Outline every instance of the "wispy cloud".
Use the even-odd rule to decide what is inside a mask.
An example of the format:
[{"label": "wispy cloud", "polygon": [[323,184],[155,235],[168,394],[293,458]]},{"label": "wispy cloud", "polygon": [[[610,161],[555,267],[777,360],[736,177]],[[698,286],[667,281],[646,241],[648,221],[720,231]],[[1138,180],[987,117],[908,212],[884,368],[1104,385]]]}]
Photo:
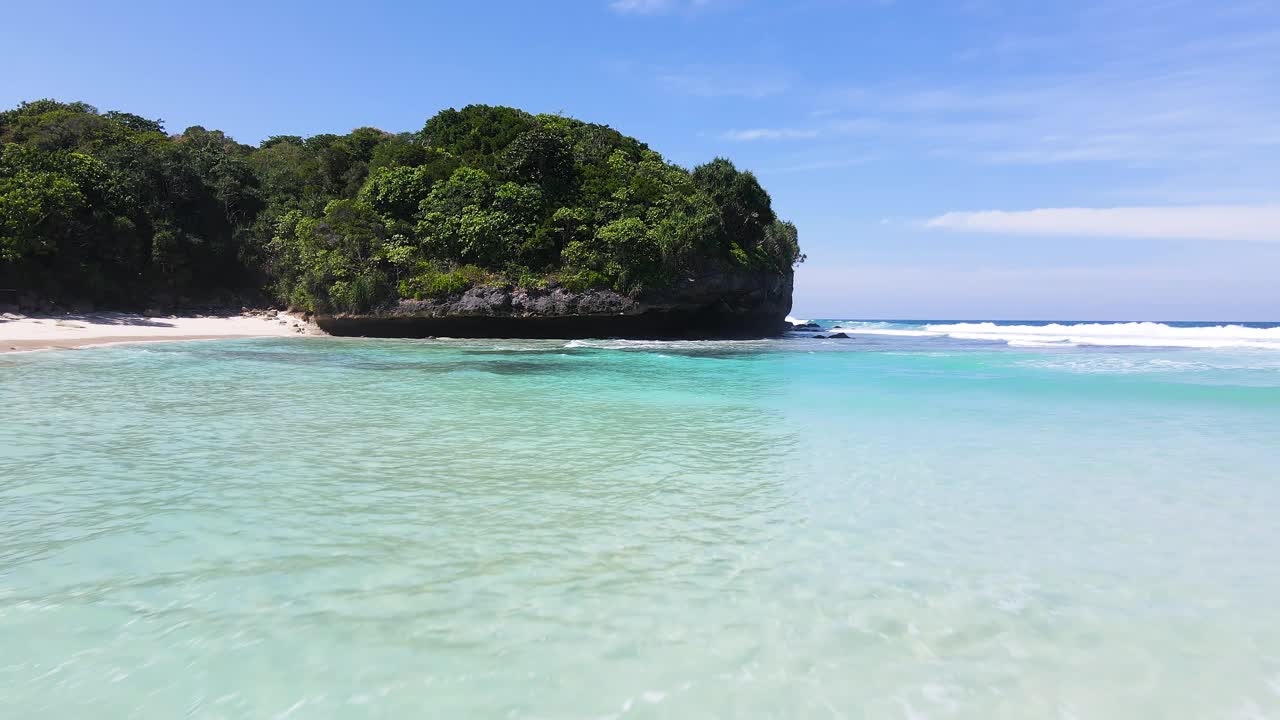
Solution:
[{"label": "wispy cloud", "polygon": [[[831,91],[827,104],[886,120],[886,138],[910,140],[931,154],[994,164],[1018,165],[1111,164],[1135,168],[1197,167],[1209,162],[1225,166],[1262,151],[1280,156],[1280,97],[1274,90],[1280,80],[1274,58],[1280,55],[1279,13],[1258,2],[1253,15],[1238,16],[1242,3],[1205,4],[1164,0],[1158,6],[1137,0],[1082,4],[1061,19],[1061,31],[1040,35],[999,35],[984,39],[969,56],[983,80],[924,85],[902,77],[889,84]],[[1083,58],[1088,62],[1062,62],[1063,57]],[[1192,34],[1190,28],[1207,28]]]},{"label": "wispy cloud", "polygon": [[827,170],[842,169],[864,165],[873,159],[867,155],[853,155],[838,158],[805,162],[800,162],[788,165],[761,168],[757,173],[761,174],[782,174],[812,172]]},{"label": "wispy cloud", "polygon": [[1218,253],[1197,265],[1160,263],[1144,257],[1141,261],[1098,265],[1017,266],[977,263],[960,266],[862,262],[843,265],[812,260],[799,267],[796,286],[796,314],[800,317],[839,317],[856,308],[857,317],[968,317],[1026,319],[1090,318],[1123,320],[1150,319],[1273,321],[1275,291],[1274,274],[1275,246],[1254,245],[1235,253]]},{"label": "wispy cloud", "polygon": [[829,122],[816,126],[804,128],[793,127],[755,128],[738,130],[732,129],[719,134],[722,139],[743,142],[765,140],[784,140],[807,139],[861,133],[877,130],[884,126],[881,122],[868,118],[857,118],[845,120]]},{"label": "wispy cloud", "polygon": [[795,128],[752,128],[754,129],[730,130],[722,133],[721,137],[726,140],[739,141],[776,140],[813,138],[819,136],[819,130],[812,128],[807,129]]},{"label": "wispy cloud", "polygon": [[927,220],[924,226],[934,229],[1020,235],[1045,235],[1264,242],[1280,242],[1280,206],[1215,205],[1211,206],[1085,208],[1047,208],[1019,211],[992,210],[973,212],[950,212]]},{"label": "wispy cloud", "polygon": [[620,14],[629,15],[661,15],[699,10],[713,5],[716,0],[614,0],[608,4],[612,10]]},{"label": "wispy cloud", "polygon": [[1116,162],[1134,165],[1153,165],[1228,157],[1249,148],[1280,148],[1280,124],[1273,96],[1260,90],[1267,85],[1266,73],[1246,68],[1231,70],[1205,67],[1138,77],[1118,77],[1105,73],[1041,80],[1038,85],[1000,91],[977,89],[923,92],[890,98],[885,112],[911,117],[917,132],[937,147],[991,162],[1010,164],[1050,164],[1092,162]]},{"label": "wispy cloud", "polygon": [[657,83],[670,92],[701,97],[739,97],[751,99],[759,99],[780,94],[790,89],[790,80],[786,74],[778,69],[769,67],[728,65],[723,66],[709,65],[692,65],[679,68],[658,69],[655,78]]}]

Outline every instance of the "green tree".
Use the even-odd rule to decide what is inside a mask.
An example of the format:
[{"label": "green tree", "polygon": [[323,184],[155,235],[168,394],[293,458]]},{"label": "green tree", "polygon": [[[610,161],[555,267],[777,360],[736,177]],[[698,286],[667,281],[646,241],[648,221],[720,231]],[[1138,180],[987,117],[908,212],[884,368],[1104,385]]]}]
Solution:
[{"label": "green tree", "polygon": [[735,247],[749,255],[755,252],[763,240],[765,229],[776,220],[769,197],[752,173],[738,171],[730,160],[718,158],[711,162],[695,168],[692,174],[693,181],[701,191],[709,197],[718,210],[720,218],[720,237],[722,245],[731,250]]},{"label": "green tree", "polygon": [[359,311],[386,299],[391,291],[391,280],[378,261],[385,231],[381,220],[371,207],[357,200],[334,200],[326,206],[323,216],[316,218],[305,217],[300,211],[291,211],[281,218],[270,246],[272,270],[277,279],[275,289],[277,296],[290,305],[309,310]]},{"label": "green tree", "polygon": [[421,204],[417,233],[426,258],[439,262],[457,264],[474,264],[484,267],[500,268],[521,255],[523,244],[534,236],[543,198],[538,188],[510,182],[495,186],[491,177],[481,169],[459,168],[447,181],[439,184]]},{"label": "green tree", "polygon": [[430,149],[416,140],[415,136],[409,132],[388,136],[373,148],[369,161],[369,171],[371,175],[382,168],[403,167],[414,167],[425,163],[428,159]]},{"label": "green tree", "polygon": [[423,151],[418,164],[410,166],[387,166],[373,172],[359,195],[369,203],[389,222],[409,222],[436,184],[449,178],[458,167],[457,161],[445,152],[431,148]]},{"label": "green tree", "polygon": [[541,127],[536,127],[517,136],[503,151],[501,164],[506,175],[517,182],[530,183],[539,186],[545,196],[552,198],[559,197],[571,187],[575,178],[575,167],[571,146],[561,134]]},{"label": "green tree", "polygon": [[518,136],[536,125],[532,115],[514,108],[482,105],[469,105],[460,110],[450,109],[442,111],[428,120],[420,134],[420,139],[424,144],[444,150],[461,160],[464,164],[491,172],[499,170],[497,160],[501,152]]},{"label": "green tree", "polygon": [[[73,176],[49,168],[54,163],[42,162],[38,152],[15,144],[0,147],[0,259],[15,262],[55,252],[59,243],[74,226],[76,216],[85,210],[86,198]],[[92,159],[82,156],[76,160],[91,163]]]},{"label": "green tree", "polygon": [[481,283],[503,281],[539,288],[554,280],[574,289],[611,286],[627,292],[734,268],[783,273],[802,260],[795,227],[775,218],[768,195],[752,175],[719,158],[690,172],[669,163],[644,144],[608,127],[558,115],[533,115],[513,108],[476,105],[439,112],[417,133],[391,134],[369,126],[338,134],[272,136],[254,148],[197,125],[170,137],[160,121],[121,111],[100,112],[89,104],[37,100],[0,113],[0,281],[62,300],[139,304],[157,299],[208,299],[270,287],[282,301],[313,310],[364,310],[397,297],[440,297]]},{"label": "green tree", "polygon": [[776,221],[766,228],[763,244],[764,253],[772,261],[773,269],[780,271],[788,270],[795,265],[804,262],[805,256],[801,253],[798,240],[798,231],[794,224],[784,221]]}]

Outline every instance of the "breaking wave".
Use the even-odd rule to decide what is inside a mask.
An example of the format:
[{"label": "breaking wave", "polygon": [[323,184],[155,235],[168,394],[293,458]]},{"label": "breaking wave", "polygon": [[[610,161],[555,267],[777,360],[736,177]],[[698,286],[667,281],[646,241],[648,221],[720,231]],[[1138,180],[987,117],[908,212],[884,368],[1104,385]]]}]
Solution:
[{"label": "breaking wave", "polygon": [[1182,326],[1151,322],[1097,323],[1026,325],[1002,325],[990,322],[929,324],[910,326],[875,323],[839,323],[832,329],[850,334],[907,336],[912,337],[948,337],[952,339],[1003,342],[1013,347],[1123,346],[1128,347],[1244,348],[1280,350],[1280,327],[1252,327],[1233,324],[1213,326]]}]

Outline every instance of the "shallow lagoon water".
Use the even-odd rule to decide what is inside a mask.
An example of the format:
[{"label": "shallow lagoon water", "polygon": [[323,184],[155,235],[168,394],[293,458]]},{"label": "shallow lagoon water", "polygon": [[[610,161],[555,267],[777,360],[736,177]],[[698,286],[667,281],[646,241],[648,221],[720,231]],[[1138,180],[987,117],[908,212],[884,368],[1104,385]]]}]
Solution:
[{"label": "shallow lagoon water", "polygon": [[143,345],[0,357],[0,405],[7,415],[0,450],[0,717],[396,718],[411,717],[540,718],[1248,718],[1280,715],[1280,352],[1255,349],[1024,347],[945,337],[866,335],[847,342],[796,338],[754,342],[246,340]]}]

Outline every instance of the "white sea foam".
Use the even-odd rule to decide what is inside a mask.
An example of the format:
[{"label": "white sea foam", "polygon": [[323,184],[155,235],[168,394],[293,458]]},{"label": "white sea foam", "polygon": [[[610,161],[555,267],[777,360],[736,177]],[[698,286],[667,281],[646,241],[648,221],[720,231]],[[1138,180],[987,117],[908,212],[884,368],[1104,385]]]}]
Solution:
[{"label": "white sea foam", "polygon": [[879,335],[907,337],[929,337],[942,336],[942,334],[925,330],[896,328],[883,326],[886,324],[862,323],[840,323],[833,327],[832,331],[850,334]]},{"label": "white sea foam", "polygon": [[1020,340],[1014,339],[1006,342],[1011,347],[1028,347],[1032,348],[1051,347],[1076,347],[1075,343],[1069,341],[1051,340],[1039,341],[1041,340]]},{"label": "white sea foam", "polygon": [[771,339],[749,340],[643,340],[621,339],[603,339],[595,340],[579,339],[566,342],[562,347],[573,349],[652,351],[657,350],[681,353],[696,352],[734,351],[763,349],[772,345],[775,341]]},{"label": "white sea foam", "polygon": [[792,316],[787,315],[785,319],[787,322],[793,325],[803,325],[811,322],[807,320],[798,319]]},{"label": "white sea foam", "polygon": [[[1217,355],[1198,355],[1192,360],[1176,360],[1165,357],[1150,357],[1135,354],[1115,355],[1062,355],[1019,362],[1020,366],[1082,374],[1108,374],[1199,373],[1230,371],[1258,371],[1271,372],[1280,371],[1280,358],[1270,354],[1246,356],[1237,353]],[[1247,384],[1244,380],[1238,377],[1232,381],[1240,384]]]},{"label": "white sea foam", "polygon": [[838,325],[835,330],[851,334],[933,337],[948,337],[956,339],[1002,342],[1015,347],[1102,346],[1215,348],[1244,348],[1280,350],[1280,327],[1258,328],[1235,325],[1180,327],[1151,322],[1026,325],[999,325],[990,322],[929,324],[916,329],[878,327],[871,323],[851,323]]}]

